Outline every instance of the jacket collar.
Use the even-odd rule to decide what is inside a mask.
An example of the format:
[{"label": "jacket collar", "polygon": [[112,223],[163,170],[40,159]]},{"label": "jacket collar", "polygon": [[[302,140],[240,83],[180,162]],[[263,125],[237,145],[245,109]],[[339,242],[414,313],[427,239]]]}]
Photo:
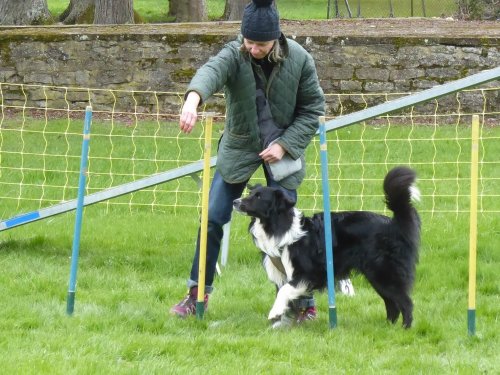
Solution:
[{"label": "jacket collar", "polygon": [[288,58],[289,54],[289,47],[287,39],[283,33],[282,33],[278,41],[280,43],[280,47],[282,48],[284,59]]}]

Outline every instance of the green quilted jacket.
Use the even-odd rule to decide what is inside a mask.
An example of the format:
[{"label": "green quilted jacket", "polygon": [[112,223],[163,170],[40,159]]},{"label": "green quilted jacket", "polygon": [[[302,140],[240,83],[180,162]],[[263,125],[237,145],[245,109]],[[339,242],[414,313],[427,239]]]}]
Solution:
[{"label": "green quilted jacket", "polygon": [[[251,60],[247,54],[239,51],[243,40],[241,36],[236,40],[226,44],[222,50],[199,69],[191,81],[187,92],[195,91],[200,95],[202,103],[215,93],[224,90],[226,102],[226,120],[225,127],[218,149],[217,168],[224,180],[229,183],[238,183],[247,181],[263,162],[258,155],[262,150],[259,134],[255,96],[256,87]],[[318,117],[324,114],[324,95],[319,83],[313,59],[308,52],[295,41],[281,37],[281,46],[286,57],[283,61],[276,65],[267,81],[261,69],[259,74],[266,87],[266,94],[275,123],[280,127],[286,129],[278,142],[295,159],[303,156],[305,149],[318,129]],[[295,190],[305,177],[305,162],[303,162],[303,169],[278,182],[286,188]]]}]

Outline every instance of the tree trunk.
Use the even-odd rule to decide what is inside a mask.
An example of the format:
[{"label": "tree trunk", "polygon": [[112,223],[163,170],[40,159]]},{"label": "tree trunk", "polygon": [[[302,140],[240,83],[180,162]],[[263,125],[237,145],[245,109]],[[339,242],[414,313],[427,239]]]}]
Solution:
[{"label": "tree trunk", "polygon": [[245,6],[248,4],[248,0],[226,0],[225,8],[223,18],[225,20],[231,21],[235,21],[242,20],[242,18]]},{"label": "tree trunk", "polygon": [[169,11],[168,15],[175,18],[175,22],[197,22],[204,21],[208,20],[206,8],[206,4],[205,0],[169,0]]},{"label": "tree trunk", "polygon": [[94,24],[130,24],[134,22],[133,0],[96,0],[96,4],[94,20]]},{"label": "tree trunk", "polygon": [[58,17],[60,21],[65,24],[88,24],[93,23],[94,18],[95,6],[95,0],[70,0],[69,4],[65,11]]},{"label": "tree trunk", "polygon": [[169,0],[169,7],[168,16],[174,18],[172,19],[176,19],[178,11],[177,12],[178,6],[178,4],[181,2],[178,0]]},{"label": "tree trunk", "polygon": [[0,25],[40,25],[53,23],[53,19],[51,14],[48,9],[47,0],[0,0]]}]

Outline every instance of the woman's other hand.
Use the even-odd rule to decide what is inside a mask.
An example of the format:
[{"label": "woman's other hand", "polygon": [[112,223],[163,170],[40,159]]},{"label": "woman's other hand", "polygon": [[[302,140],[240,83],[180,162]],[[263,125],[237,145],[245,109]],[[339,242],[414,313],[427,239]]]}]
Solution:
[{"label": "woman's other hand", "polygon": [[265,162],[269,163],[273,163],[278,161],[282,159],[285,153],[285,149],[279,144],[278,143],[274,143],[262,151],[259,155]]}]

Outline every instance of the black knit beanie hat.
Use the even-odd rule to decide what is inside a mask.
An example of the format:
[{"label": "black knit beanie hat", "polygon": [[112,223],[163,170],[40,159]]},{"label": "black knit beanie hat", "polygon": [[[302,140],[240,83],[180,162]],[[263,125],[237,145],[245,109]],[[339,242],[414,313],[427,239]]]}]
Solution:
[{"label": "black knit beanie hat", "polygon": [[254,0],[245,7],[241,25],[241,32],[244,38],[254,41],[263,42],[275,40],[280,38],[281,32],[279,22],[279,16],[277,10],[272,4],[273,0]]}]

